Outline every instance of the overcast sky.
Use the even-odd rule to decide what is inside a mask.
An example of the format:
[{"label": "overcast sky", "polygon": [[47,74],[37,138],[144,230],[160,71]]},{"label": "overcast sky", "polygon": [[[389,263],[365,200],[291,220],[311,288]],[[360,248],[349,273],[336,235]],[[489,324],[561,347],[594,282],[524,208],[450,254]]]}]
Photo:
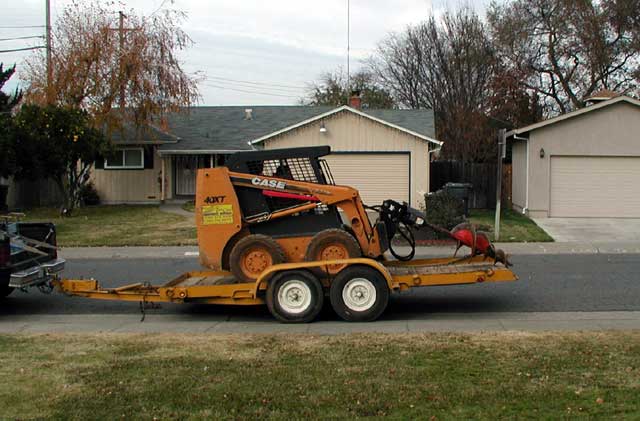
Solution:
[{"label": "overcast sky", "polygon": [[[143,14],[151,14],[161,6],[185,11],[188,16],[182,26],[195,43],[182,56],[184,69],[189,73],[200,71],[207,79],[199,85],[202,98],[200,105],[262,105],[295,104],[305,93],[305,86],[324,72],[334,70],[341,66],[346,69],[347,57],[347,0],[174,0],[130,0],[123,3]],[[470,5],[482,13],[491,0],[350,0],[351,50],[351,70],[357,70],[362,60],[371,54],[378,42],[391,32],[403,30],[406,26],[423,20],[433,13],[438,17],[444,10],[454,8],[462,3]],[[22,0],[4,5],[0,20],[0,39],[43,34],[44,28],[10,28],[14,26],[44,25],[45,16],[45,0]],[[0,50],[41,45],[42,39],[0,41]],[[28,52],[0,54],[0,61],[6,66],[16,63],[19,67]],[[69,0],[51,0],[53,21],[64,6]],[[13,89],[19,81],[15,75],[4,90]]]}]

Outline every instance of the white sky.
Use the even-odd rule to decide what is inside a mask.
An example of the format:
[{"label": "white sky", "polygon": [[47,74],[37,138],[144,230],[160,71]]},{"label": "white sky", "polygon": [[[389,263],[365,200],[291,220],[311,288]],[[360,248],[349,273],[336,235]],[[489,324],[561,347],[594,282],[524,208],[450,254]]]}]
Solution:
[{"label": "white sky", "polygon": [[[347,0],[166,0],[163,7],[184,10],[188,16],[182,27],[194,41],[194,45],[182,55],[184,69],[188,72],[201,71],[208,79],[199,85],[202,98],[200,105],[262,105],[295,104],[305,92],[305,86],[324,72],[334,70],[341,66],[346,69],[347,55]],[[378,42],[391,32],[401,31],[408,25],[424,20],[433,12],[436,16],[461,4],[469,4],[482,13],[491,0],[432,0],[404,0],[350,0],[351,20],[351,71],[356,70],[364,59],[371,54]],[[45,28],[7,28],[11,26],[45,25],[45,0],[21,0],[3,6],[3,12],[0,16],[0,39],[43,34]],[[163,0],[129,0],[122,2],[141,13],[150,14],[163,4]],[[0,50],[40,45],[44,42],[40,38],[30,40],[0,41]],[[0,53],[0,60],[6,67],[15,63],[19,66],[30,52]],[[70,0],[51,0],[53,24],[57,15]],[[15,74],[4,90],[12,90],[19,82]]]}]

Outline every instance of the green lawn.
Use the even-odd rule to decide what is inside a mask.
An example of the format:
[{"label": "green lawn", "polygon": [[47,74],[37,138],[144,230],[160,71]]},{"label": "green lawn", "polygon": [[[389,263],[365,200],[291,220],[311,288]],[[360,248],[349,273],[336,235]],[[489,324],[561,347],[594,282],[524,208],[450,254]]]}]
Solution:
[{"label": "green lawn", "polygon": [[153,246],[176,245],[192,245],[197,243],[195,224],[194,220],[178,215],[163,212],[155,205],[140,206],[127,205],[101,206],[76,209],[73,216],[68,218],[60,218],[58,209],[48,208],[41,208],[30,210],[25,212],[27,216],[23,221],[50,221],[56,224],[59,245],[64,247],[81,246]]},{"label": "green lawn", "polygon": [[[500,242],[549,242],[553,240],[546,232],[536,225],[534,221],[519,213],[510,210],[506,210],[501,213],[500,236]],[[473,223],[477,225],[479,229],[488,232],[493,241],[495,215],[495,211],[491,210],[471,210],[469,220]]]},{"label": "green lawn", "polygon": [[640,419],[640,332],[542,334],[514,333],[461,334],[312,336],[300,335],[177,335],[103,334],[81,335],[0,335],[0,401],[3,419],[221,419],[347,419],[388,416],[392,419],[452,420],[541,419]]}]

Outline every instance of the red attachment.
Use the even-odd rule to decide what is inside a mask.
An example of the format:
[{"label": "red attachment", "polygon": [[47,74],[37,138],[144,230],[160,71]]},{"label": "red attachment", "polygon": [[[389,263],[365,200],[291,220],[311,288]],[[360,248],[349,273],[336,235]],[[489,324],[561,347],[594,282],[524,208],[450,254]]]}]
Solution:
[{"label": "red attachment", "polygon": [[268,190],[262,190],[262,194],[266,196],[271,197],[290,199],[305,201],[319,202],[321,200],[314,196],[295,194],[291,193],[274,191]]},{"label": "red attachment", "polygon": [[476,232],[467,224],[460,224],[451,230],[451,236],[467,247],[473,248],[475,241],[475,250],[482,254],[487,254],[491,247],[491,243],[486,234],[480,232]]}]

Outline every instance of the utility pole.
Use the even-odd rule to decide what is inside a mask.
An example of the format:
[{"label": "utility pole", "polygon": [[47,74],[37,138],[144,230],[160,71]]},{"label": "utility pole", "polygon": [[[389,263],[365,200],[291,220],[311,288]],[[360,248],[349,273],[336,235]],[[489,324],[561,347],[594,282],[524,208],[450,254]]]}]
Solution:
[{"label": "utility pole", "polygon": [[47,103],[51,104],[52,100],[52,96],[51,92],[52,86],[52,73],[51,52],[52,48],[51,35],[51,23],[50,4],[50,0],[45,0],[46,10],[46,64],[47,80],[46,95]]},{"label": "utility pole", "polygon": [[119,39],[119,50],[120,54],[119,65],[120,90],[119,107],[121,112],[124,113],[125,105],[125,94],[124,73],[123,59],[124,51],[124,20],[125,16],[123,12],[119,10],[119,25],[118,29]]},{"label": "utility pole", "polygon": [[347,94],[351,96],[350,77],[350,0],[347,0],[347,90],[348,90]]},{"label": "utility pole", "polygon": [[501,207],[502,185],[502,163],[506,153],[506,129],[500,129],[498,133],[498,149],[497,172],[496,205],[494,229],[494,240],[499,242],[500,234],[500,225]]}]

